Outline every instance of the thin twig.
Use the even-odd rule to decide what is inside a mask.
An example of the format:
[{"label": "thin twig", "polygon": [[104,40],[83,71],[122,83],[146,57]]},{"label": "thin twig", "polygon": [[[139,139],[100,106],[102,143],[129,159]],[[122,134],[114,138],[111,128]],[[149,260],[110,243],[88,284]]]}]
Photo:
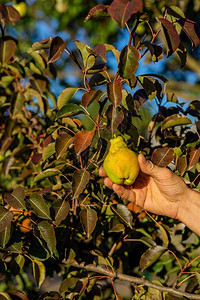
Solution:
[{"label": "thin twig", "polygon": [[200,300],[200,295],[193,294],[185,292],[179,290],[164,286],[161,286],[157,284],[155,284],[143,278],[136,277],[116,272],[112,272],[103,267],[98,265],[88,264],[88,265],[83,262],[79,264],[80,263],[74,262],[70,262],[66,264],[77,268],[84,269],[88,271],[106,275],[110,277],[111,275],[113,279],[118,279],[132,283],[139,284],[137,285],[142,285],[153,288],[162,292],[167,292],[171,294],[171,295],[178,296],[186,297],[190,299]]}]

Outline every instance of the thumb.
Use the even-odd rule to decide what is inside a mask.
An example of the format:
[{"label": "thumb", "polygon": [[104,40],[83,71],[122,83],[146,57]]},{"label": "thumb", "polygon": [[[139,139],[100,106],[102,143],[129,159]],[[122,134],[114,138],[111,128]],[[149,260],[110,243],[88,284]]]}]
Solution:
[{"label": "thumb", "polygon": [[156,179],[160,179],[162,176],[162,174],[163,168],[161,168],[155,165],[150,161],[149,160],[147,161],[145,157],[143,156],[145,155],[139,154],[138,157],[138,161],[141,169],[143,173],[144,173],[151,176]]}]

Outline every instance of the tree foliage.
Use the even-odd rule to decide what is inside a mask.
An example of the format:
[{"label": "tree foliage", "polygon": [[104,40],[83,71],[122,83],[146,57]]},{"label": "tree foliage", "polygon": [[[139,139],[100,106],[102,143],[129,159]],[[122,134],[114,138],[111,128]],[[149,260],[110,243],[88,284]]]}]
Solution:
[{"label": "tree foliage", "polygon": [[[0,182],[1,194],[0,217],[0,271],[5,284],[1,293],[2,299],[33,299],[36,294],[42,299],[142,299],[179,298],[199,299],[199,237],[177,221],[166,217],[153,215],[120,198],[103,185],[103,179],[99,177],[98,170],[107,152],[109,141],[114,135],[122,135],[131,149],[143,154],[157,165],[170,168],[185,179],[189,187],[199,189],[199,136],[200,132],[199,109],[199,99],[193,100],[187,105],[172,92],[166,92],[167,78],[160,74],[135,74],[143,58],[149,56],[154,63],[178,54],[181,67],[186,63],[187,51],[182,34],[185,34],[194,49],[200,44],[199,25],[185,16],[179,7],[162,7],[163,15],[155,13],[156,19],[152,20],[152,14],[145,11],[142,0],[115,0],[109,4],[101,4],[91,8],[85,18],[85,22],[95,22],[97,18],[108,19],[116,24],[122,30],[128,30],[129,36],[127,43],[120,52],[113,44],[105,43],[98,44],[93,47],[84,42],[76,40],[72,49],[68,46],[69,42],[58,35],[32,44],[23,58],[19,54],[17,40],[6,32],[7,26],[15,26],[21,17],[11,5],[0,4],[1,29],[0,48],[1,77],[0,82],[0,130]],[[54,64],[65,52],[72,61],[76,69],[80,71],[81,83],[77,86],[67,86],[60,94],[57,99],[51,91],[52,79],[56,78],[56,69]],[[55,272],[63,278],[58,292],[43,292],[42,285],[46,277],[53,277]],[[154,115],[149,120],[143,136],[140,132],[140,124],[145,121],[141,113],[144,104],[154,102]],[[115,283],[116,278],[129,282],[131,288],[128,296],[123,296]],[[111,54],[118,68],[114,76],[108,67]],[[145,25],[151,34],[141,36],[136,33],[141,24]]]}]

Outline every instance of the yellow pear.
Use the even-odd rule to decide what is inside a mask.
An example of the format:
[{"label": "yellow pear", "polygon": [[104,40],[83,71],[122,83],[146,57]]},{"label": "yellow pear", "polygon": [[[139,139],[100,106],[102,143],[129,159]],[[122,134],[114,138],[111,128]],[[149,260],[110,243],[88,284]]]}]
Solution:
[{"label": "yellow pear", "polygon": [[26,14],[27,10],[27,6],[25,2],[22,2],[15,4],[14,7],[19,13],[21,17],[24,17]]},{"label": "yellow pear", "polygon": [[104,161],[103,166],[104,169],[106,174],[110,179],[113,183],[119,184],[132,185],[138,175],[140,169],[136,153],[129,149],[121,136],[116,137],[110,140],[110,146],[109,151]]}]

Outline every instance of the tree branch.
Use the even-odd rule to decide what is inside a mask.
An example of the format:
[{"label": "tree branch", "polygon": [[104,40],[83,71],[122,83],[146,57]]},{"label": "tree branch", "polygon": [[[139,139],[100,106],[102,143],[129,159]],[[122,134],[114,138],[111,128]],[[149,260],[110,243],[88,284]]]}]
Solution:
[{"label": "tree branch", "polygon": [[132,283],[142,285],[156,289],[162,292],[167,292],[175,296],[179,296],[186,297],[190,299],[194,299],[196,300],[200,299],[200,294],[198,297],[198,295],[180,291],[176,289],[155,284],[143,278],[136,277],[116,272],[106,269],[103,267],[99,265],[88,264],[88,265],[83,262],[79,264],[80,263],[74,262],[68,262],[65,264],[72,266],[76,268],[84,269],[88,271],[94,272],[106,275],[113,278],[114,279],[118,279]]}]

